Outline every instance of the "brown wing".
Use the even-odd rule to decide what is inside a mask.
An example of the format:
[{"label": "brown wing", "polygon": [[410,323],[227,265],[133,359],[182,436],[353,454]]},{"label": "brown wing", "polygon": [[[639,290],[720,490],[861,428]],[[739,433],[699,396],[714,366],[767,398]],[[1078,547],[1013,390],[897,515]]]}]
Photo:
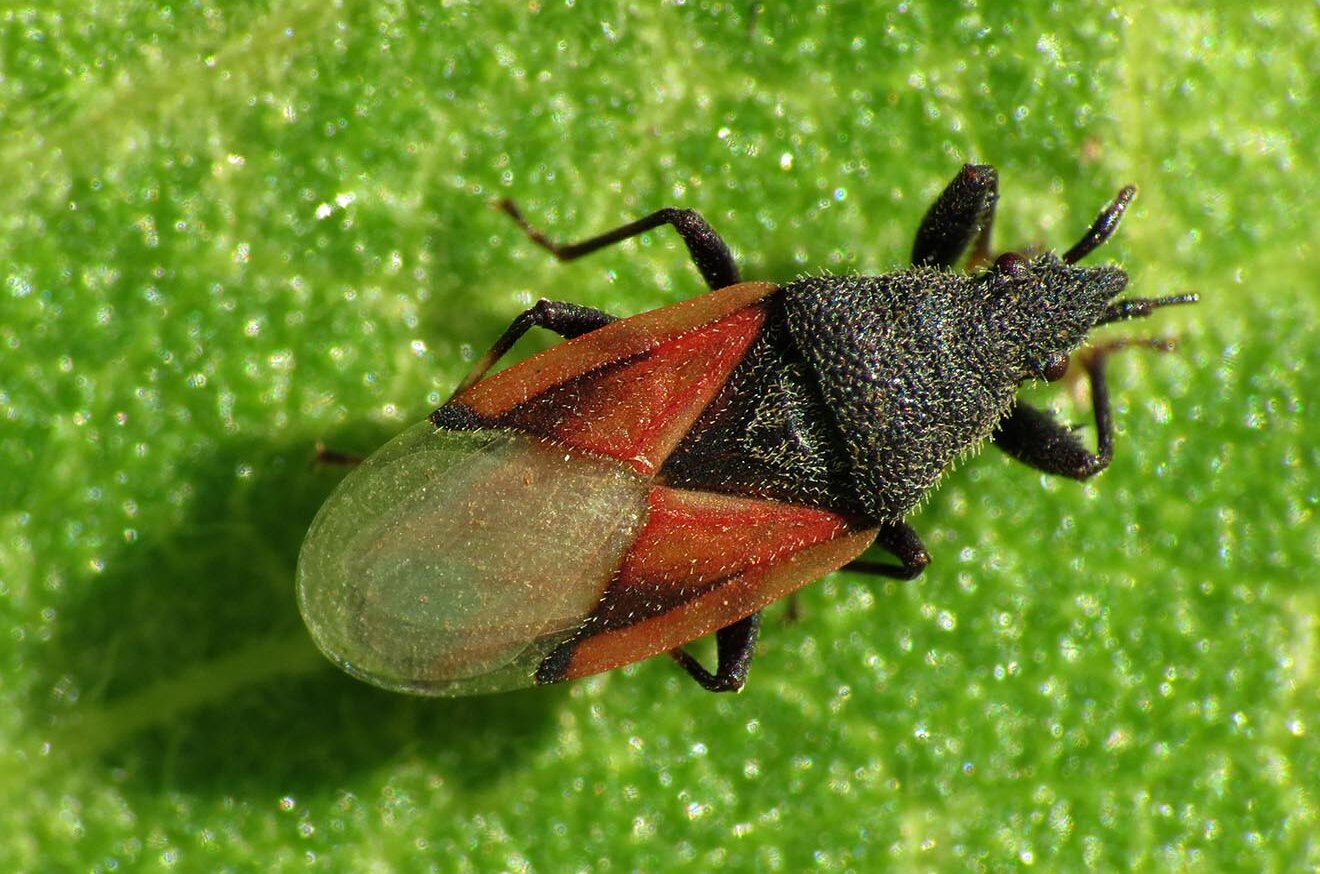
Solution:
[{"label": "brown wing", "polygon": [[601,456],[619,459],[643,475],[653,475],[727,379],[763,327],[766,315],[763,300],[778,287],[769,283],[740,283],[684,302],[613,323],[538,354],[469,388],[455,400],[474,411],[484,426],[511,428]]}]

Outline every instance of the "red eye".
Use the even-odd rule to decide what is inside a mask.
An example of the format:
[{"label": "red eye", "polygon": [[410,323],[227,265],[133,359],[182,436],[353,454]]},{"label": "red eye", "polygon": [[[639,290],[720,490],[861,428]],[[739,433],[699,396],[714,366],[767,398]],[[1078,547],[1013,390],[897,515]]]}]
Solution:
[{"label": "red eye", "polygon": [[1026,257],[1014,252],[1005,252],[996,259],[994,267],[995,271],[1003,275],[1013,277],[1022,275],[1026,272],[1028,264]]},{"label": "red eye", "polygon": [[1052,357],[1047,361],[1042,369],[1041,373],[1044,379],[1051,382],[1057,381],[1065,376],[1070,366],[1070,360],[1068,355],[1064,354],[1060,354]]}]

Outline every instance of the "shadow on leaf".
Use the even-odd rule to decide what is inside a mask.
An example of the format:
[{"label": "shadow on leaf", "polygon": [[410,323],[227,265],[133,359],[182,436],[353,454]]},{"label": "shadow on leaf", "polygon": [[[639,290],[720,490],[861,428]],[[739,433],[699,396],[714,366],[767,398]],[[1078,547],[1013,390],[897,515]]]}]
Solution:
[{"label": "shadow on leaf", "polygon": [[[231,444],[196,469],[192,518],[176,530],[147,534],[85,589],[89,597],[64,611],[61,634],[47,647],[49,680],[34,687],[53,691],[33,702],[63,754],[99,757],[126,784],[227,794],[258,786],[283,792],[330,789],[356,772],[375,769],[391,759],[418,757],[441,778],[474,790],[514,768],[551,726],[550,715],[563,690],[541,690],[465,699],[421,699],[381,691],[343,675],[314,649],[298,613],[292,581],[303,533],[343,472],[313,466],[311,441],[282,448]],[[360,433],[337,435],[338,447],[369,451],[389,435]]]}]

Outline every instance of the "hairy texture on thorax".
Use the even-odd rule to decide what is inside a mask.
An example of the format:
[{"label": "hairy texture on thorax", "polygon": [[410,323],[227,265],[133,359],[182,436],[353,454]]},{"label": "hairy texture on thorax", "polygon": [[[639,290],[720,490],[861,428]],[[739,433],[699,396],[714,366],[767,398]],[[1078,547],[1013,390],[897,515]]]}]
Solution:
[{"label": "hairy texture on thorax", "polygon": [[786,319],[792,341],[811,370],[847,460],[857,499],[875,521],[896,521],[913,509],[957,457],[975,448],[1005,415],[1016,393],[1019,375],[1002,357],[998,339],[983,324],[970,278],[927,268],[914,268],[880,277],[810,278],[792,283],[783,290]]}]

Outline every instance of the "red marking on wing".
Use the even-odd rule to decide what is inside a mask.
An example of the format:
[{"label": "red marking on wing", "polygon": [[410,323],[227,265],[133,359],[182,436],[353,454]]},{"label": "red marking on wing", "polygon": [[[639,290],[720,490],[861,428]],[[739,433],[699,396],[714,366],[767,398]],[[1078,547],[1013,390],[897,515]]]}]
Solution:
[{"label": "red marking on wing", "polygon": [[707,293],[673,305],[617,321],[537,354],[468,388],[455,399],[485,419],[493,418],[553,387],[603,367],[649,353],[666,341],[723,318],[760,301],[776,291],[779,286],[763,282],[745,282]]},{"label": "red marking on wing", "polygon": [[601,456],[619,459],[644,475],[653,475],[728,379],[765,322],[765,307],[755,304],[662,344],[634,360],[615,363],[561,384],[489,421],[492,426],[512,428]]},{"label": "red marking on wing", "polygon": [[835,513],[769,501],[734,497],[708,492],[657,487],[649,493],[647,523],[624,560],[615,587],[691,587],[722,580],[756,565],[770,564],[805,547],[839,537],[853,529],[846,518]]},{"label": "red marking on wing", "polygon": [[629,552],[618,575],[576,641],[566,644],[574,649],[564,678],[587,676],[664,652],[730,625],[856,558],[873,542],[876,532],[835,513],[778,503],[658,487],[651,492],[648,522]]}]

